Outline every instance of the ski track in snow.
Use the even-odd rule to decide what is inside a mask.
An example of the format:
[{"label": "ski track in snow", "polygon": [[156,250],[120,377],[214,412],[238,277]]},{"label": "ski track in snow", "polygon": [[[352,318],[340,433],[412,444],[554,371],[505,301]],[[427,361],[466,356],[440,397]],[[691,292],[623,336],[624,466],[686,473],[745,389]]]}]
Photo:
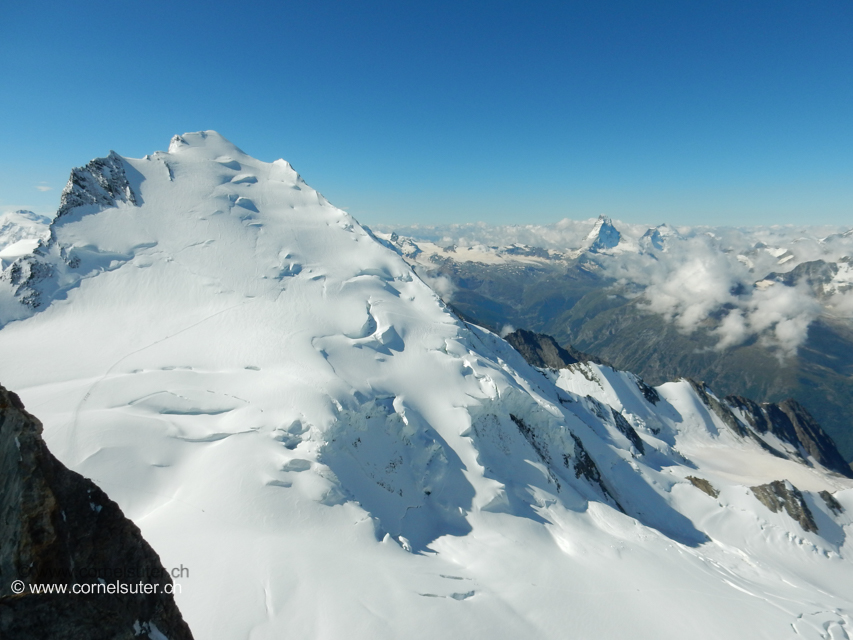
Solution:
[{"label": "ski track in snow", "polygon": [[[250,299],[214,313],[176,332],[154,341],[147,345],[129,353],[121,357],[112,364],[97,381],[92,384],[78,404],[74,411],[74,416],[69,439],[73,447],[77,441],[77,430],[80,414],[85,404],[90,397],[97,386],[113,373],[118,366],[132,356],[142,352],[158,344],[160,344],[196,327],[221,314],[225,313],[252,301]],[[77,452],[76,448],[72,448],[72,457],[76,457]]]}]

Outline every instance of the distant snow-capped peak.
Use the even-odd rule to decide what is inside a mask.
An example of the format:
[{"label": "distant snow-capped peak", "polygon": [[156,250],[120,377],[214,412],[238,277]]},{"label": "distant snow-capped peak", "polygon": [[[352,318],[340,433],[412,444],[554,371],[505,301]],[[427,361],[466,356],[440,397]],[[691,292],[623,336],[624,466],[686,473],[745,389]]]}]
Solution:
[{"label": "distant snow-capped peak", "polygon": [[615,248],[619,243],[621,238],[621,234],[613,225],[612,221],[609,217],[601,214],[592,229],[587,236],[584,243],[584,248],[592,252],[600,252]]},{"label": "distant snow-capped peak", "polygon": [[17,210],[0,213],[0,251],[21,240],[45,237],[47,233],[47,228],[51,220],[45,216],[37,214],[28,210]]},{"label": "distant snow-capped peak", "polygon": [[0,271],[4,270],[20,257],[30,254],[38,245],[40,241],[46,239],[49,232],[48,227],[51,219],[27,210],[18,210],[0,214]]},{"label": "distant snow-capped peak", "polygon": [[667,224],[663,223],[653,228],[648,229],[639,240],[639,244],[643,249],[648,250],[666,251],[668,242],[674,239],[681,239],[681,235],[677,231]]}]

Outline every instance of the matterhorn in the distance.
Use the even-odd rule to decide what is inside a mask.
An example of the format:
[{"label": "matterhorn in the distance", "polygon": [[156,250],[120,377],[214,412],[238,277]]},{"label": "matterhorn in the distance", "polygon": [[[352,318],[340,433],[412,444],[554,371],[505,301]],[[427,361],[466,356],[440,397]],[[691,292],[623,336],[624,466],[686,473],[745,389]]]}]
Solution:
[{"label": "matterhorn in the distance", "polygon": [[[717,395],[700,383],[683,380],[651,388],[634,375],[588,360],[537,370],[499,336],[461,320],[415,273],[392,243],[383,241],[309,187],[285,160],[257,161],[213,131],[176,135],[167,151],[132,160],[114,153],[74,170],[47,238],[5,267],[0,282],[0,384],[16,392],[43,422],[46,444],[63,463],[97,483],[137,525],[165,565],[191,568],[176,601],[196,638],[677,638],[838,638],[853,626],[853,569],[850,542],[853,483],[810,443],[832,448],[808,417]],[[620,235],[602,219],[595,241],[608,251]]]},{"label": "matterhorn in the distance", "polygon": [[621,234],[614,226],[611,218],[602,214],[599,217],[583,243],[582,248],[595,253],[602,252],[616,248],[621,240]]}]

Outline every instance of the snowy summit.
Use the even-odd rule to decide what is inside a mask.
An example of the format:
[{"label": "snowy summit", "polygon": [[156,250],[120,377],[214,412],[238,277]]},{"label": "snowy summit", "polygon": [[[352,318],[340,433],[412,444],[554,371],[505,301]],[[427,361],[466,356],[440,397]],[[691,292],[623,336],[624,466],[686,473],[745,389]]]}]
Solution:
[{"label": "snowy summit", "polygon": [[[682,380],[653,389],[631,374],[583,362],[558,371],[534,369],[500,337],[461,321],[416,274],[392,244],[380,240],[306,184],[286,161],[257,161],[213,131],[176,135],[167,151],[132,160],[114,153],[74,170],[47,238],[5,267],[0,282],[0,383],[16,392],[44,423],[46,444],[63,463],[95,481],[140,528],[165,565],[190,568],[176,601],[196,638],[604,638],[838,638],[853,626],[853,571],[850,542],[853,481],[827,469],[805,448],[759,422],[765,410],[720,399],[702,385]],[[591,247],[613,248],[620,234],[603,218]]]},{"label": "snowy summit", "polygon": [[584,245],[587,250],[594,252],[600,252],[615,248],[620,243],[621,235],[618,230],[614,227],[611,219],[607,216],[601,215],[588,235],[585,241]]}]

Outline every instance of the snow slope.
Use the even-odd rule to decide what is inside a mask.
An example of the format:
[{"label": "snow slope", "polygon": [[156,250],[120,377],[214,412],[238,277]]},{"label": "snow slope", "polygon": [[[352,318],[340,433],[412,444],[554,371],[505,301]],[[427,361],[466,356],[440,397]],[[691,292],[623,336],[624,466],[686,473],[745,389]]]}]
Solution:
[{"label": "snow slope", "polygon": [[37,245],[39,240],[47,237],[50,220],[45,217],[25,210],[0,213],[0,270],[6,269],[15,259],[32,252]]},{"label": "snow slope", "polygon": [[[167,567],[188,567],[177,602],[197,639],[212,638],[766,638],[842,638],[853,625],[853,575],[849,558],[853,482],[814,467],[771,456],[753,441],[731,434],[688,384],[663,385],[657,403],[631,374],[579,368],[557,373],[533,369],[499,337],[457,319],[395,251],[309,187],[285,160],[266,163],[249,157],[214,131],[175,136],[168,151],[133,160],[113,154],[74,171],[48,240],[4,269],[0,286],[0,380],[43,420],[48,446],[66,465],[94,479],[140,527]],[[819,530],[807,531],[783,511],[770,512],[748,487],[784,479],[801,489]],[[711,483],[717,498],[698,489],[688,475]],[[832,509],[818,492],[827,490],[844,510]]]}]

